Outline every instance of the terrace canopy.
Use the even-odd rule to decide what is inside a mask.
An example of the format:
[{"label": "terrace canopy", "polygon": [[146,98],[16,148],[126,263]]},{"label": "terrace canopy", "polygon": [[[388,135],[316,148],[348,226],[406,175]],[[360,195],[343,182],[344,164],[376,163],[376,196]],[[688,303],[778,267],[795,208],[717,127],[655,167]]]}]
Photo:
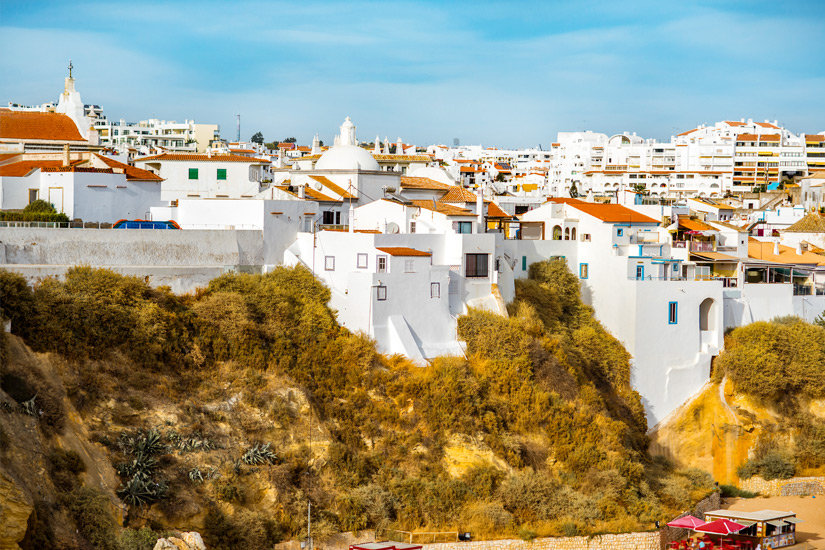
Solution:
[{"label": "terrace canopy", "polygon": [[697,527],[707,523],[702,520],[691,515],[687,515],[667,523],[667,526],[672,527],[684,528],[693,530]]},{"label": "terrace canopy", "polygon": [[714,521],[702,524],[694,528],[695,531],[711,534],[723,535],[727,535],[738,532],[747,527],[747,526],[725,519],[719,519]]}]

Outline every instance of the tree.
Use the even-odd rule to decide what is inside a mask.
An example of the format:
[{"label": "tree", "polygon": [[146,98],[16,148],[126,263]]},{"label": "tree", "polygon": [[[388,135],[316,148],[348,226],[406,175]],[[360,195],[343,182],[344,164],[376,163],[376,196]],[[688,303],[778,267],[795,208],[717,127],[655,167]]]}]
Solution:
[{"label": "tree", "polygon": [[571,198],[577,198],[579,195],[576,185],[576,184],[575,180],[571,185],[569,192]]},{"label": "tree", "polygon": [[637,193],[645,195],[648,194],[648,191],[644,184],[635,184],[633,187],[633,191]]},{"label": "tree", "polygon": [[298,140],[294,137],[289,137],[283,140],[281,140],[285,143],[296,143],[297,141]]},{"label": "tree", "polygon": [[259,144],[263,144],[265,140],[263,134],[260,132],[256,132],[251,138],[251,142]]}]

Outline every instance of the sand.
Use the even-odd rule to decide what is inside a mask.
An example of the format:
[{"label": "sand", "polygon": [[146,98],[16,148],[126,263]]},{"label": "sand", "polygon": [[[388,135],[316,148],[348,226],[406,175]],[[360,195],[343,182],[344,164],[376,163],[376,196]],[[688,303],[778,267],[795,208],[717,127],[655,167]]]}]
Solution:
[{"label": "sand", "polygon": [[825,495],[800,497],[796,496],[778,497],[763,497],[750,499],[736,498],[724,499],[723,508],[740,511],[757,511],[766,509],[782,511],[791,511],[796,513],[796,517],[805,522],[797,525],[797,545],[789,548],[798,548],[800,543],[809,543],[813,548],[825,550]]}]

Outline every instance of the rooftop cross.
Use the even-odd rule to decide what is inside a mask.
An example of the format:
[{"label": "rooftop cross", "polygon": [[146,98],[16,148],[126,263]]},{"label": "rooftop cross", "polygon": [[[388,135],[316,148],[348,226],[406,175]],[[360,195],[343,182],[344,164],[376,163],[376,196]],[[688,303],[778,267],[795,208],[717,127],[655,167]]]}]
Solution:
[{"label": "rooftop cross", "polygon": [[70,58],[70,62],[68,66],[69,72],[69,78],[72,78],[72,73],[73,65],[71,60]]}]

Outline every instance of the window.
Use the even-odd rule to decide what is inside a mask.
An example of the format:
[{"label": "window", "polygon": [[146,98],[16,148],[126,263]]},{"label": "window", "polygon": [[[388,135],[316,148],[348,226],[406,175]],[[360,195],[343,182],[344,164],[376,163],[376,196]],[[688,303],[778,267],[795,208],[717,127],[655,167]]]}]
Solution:
[{"label": "window", "polygon": [[528,268],[527,263],[527,256],[522,256],[522,271],[527,271]]},{"label": "window", "polygon": [[678,272],[679,266],[679,264],[678,263],[674,263],[672,266],[672,271],[674,272]]},{"label": "window", "polygon": [[325,270],[328,271],[334,271],[335,267],[335,257],[333,256],[325,256]]},{"label": "window", "polygon": [[576,229],[575,227],[571,229],[571,240],[576,240]]},{"label": "window", "polygon": [[582,242],[591,242],[591,234],[581,234],[581,238]]},{"label": "window", "polygon": [[227,179],[226,174],[226,169],[221,168],[217,168],[217,180],[225,180]]},{"label": "window", "polygon": [[357,256],[357,268],[367,268],[368,266],[368,255],[364,253],[358,253]]},{"label": "window", "polygon": [[618,228],[616,233],[618,238],[623,236],[623,230],[622,228]]},{"label": "window", "polygon": [[197,180],[198,178],[198,169],[196,168],[190,168],[188,171],[188,179],[193,180]]},{"label": "window", "polygon": [[589,265],[586,263],[581,263],[580,266],[580,279],[588,279],[589,271]]},{"label": "window", "polygon": [[488,277],[488,254],[466,254],[465,277],[484,278]]},{"label": "window", "polygon": [[413,273],[414,271],[414,260],[408,259],[406,259],[404,264],[405,268],[405,273]]},{"label": "window", "polygon": [[644,266],[642,265],[637,265],[636,270],[636,279],[639,280],[643,280],[644,278]]},{"label": "window", "polygon": [[472,222],[466,221],[462,221],[457,223],[457,227],[456,231],[460,234],[472,234]]},{"label": "window", "polygon": [[430,288],[431,294],[431,298],[440,298],[440,283],[436,282],[431,282]]},{"label": "window", "polygon": [[383,256],[377,256],[377,272],[379,273],[383,273],[387,272],[387,257],[382,255]]},{"label": "window", "polygon": [[570,228],[568,227],[566,227],[564,231],[564,240],[569,240],[570,238]]},{"label": "window", "polygon": [[377,286],[377,300],[380,301],[386,301],[387,299],[387,287],[385,286]]},{"label": "window", "polygon": [[29,189],[28,192],[28,200],[29,204],[37,200],[38,199],[39,191],[38,189]]},{"label": "window", "polygon": [[668,307],[668,324],[677,324],[678,306],[678,302],[669,302]]},{"label": "window", "polygon": [[415,221],[411,221],[410,224],[410,233],[416,233],[416,223]]}]

